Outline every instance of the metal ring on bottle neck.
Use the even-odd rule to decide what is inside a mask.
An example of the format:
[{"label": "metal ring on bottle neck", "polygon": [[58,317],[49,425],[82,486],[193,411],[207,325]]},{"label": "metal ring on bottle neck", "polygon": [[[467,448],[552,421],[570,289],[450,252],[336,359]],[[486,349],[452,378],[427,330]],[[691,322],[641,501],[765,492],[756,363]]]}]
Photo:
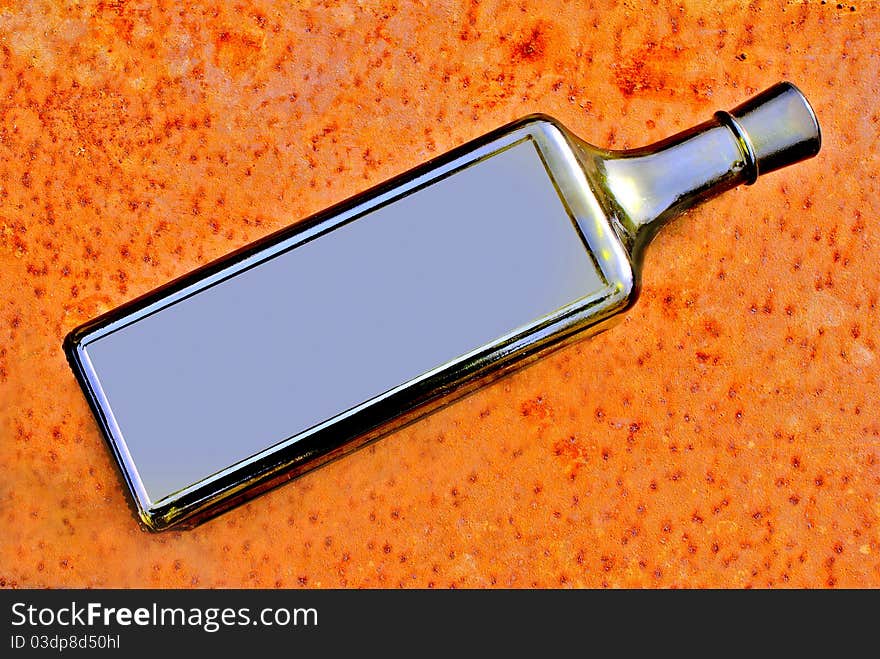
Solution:
[{"label": "metal ring on bottle neck", "polygon": [[755,149],[747,133],[735,118],[728,112],[721,110],[714,113],[715,119],[730,129],[735,136],[745,161],[746,177],[746,185],[752,185],[757,179],[759,175],[758,163]]}]

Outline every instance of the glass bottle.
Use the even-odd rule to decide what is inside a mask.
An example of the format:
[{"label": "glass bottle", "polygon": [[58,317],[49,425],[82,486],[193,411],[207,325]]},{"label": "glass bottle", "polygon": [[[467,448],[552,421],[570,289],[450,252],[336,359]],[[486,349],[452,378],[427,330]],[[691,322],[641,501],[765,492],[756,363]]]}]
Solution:
[{"label": "glass bottle", "polygon": [[552,118],[535,114],[509,124],[378,186],[218,260],[73,330],[65,341],[65,352],[114,454],[145,526],[156,531],[182,522],[196,522],[349,451],[563,345],[603,330],[637,299],[644,250],[660,226],[689,207],[740,184],[753,184],[759,175],[816,155],[820,146],[820,129],[811,107],[796,86],[781,82],[732,110],[656,144],[630,151],[610,151],[589,145]]}]

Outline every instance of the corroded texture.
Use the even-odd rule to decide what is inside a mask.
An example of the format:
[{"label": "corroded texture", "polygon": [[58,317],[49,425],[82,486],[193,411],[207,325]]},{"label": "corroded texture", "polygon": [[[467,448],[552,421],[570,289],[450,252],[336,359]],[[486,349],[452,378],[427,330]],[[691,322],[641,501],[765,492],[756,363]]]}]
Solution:
[{"label": "corroded texture", "polygon": [[[880,77],[877,5],[815,2],[617,3],[532,0],[187,3],[185,11],[172,2],[3,2],[0,12],[0,586],[562,587],[637,586],[880,586],[880,449],[878,323],[878,114],[873,100]],[[530,111],[552,113],[590,143],[617,148],[645,144],[698,122],[783,78],[797,83],[814,104],[825,134],[819,158],[763,178],[752,188],[732,191],[663,230],[648,253],[642,299],[619,326],[593,340],[571,347],[367,448],[190,531],[152,535],[138,528],[111,459],[61,352],[62,337],[77,324],[231,250]]]}]

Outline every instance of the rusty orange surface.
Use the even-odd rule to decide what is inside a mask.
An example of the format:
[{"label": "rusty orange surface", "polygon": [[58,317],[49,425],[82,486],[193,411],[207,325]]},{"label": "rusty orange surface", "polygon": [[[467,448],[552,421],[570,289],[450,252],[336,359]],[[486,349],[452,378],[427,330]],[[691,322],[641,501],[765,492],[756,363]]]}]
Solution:
[{"label": "rusty orange surface", "polygon": [[[0,586],[8,587],[880,587],[880,356],[878,352],[878,111],[880,7],[875,3],[793,2],[572,2],[557,0],[269,2],[68,2],[1,0],[0,25]],[[800,86],[817,110],[825,139],[819,157],[726,194],[663,229],[647,255],[643,296],[621,325],[598,337],[566,349],[364,449],[191,530],[151,534],[138,527],[111,457],[61,351],[62,337],[76,325],[232,250],[531,111],[551,113],[590,143],[615,148],[640,146],[693,125],[784,78]]]}]

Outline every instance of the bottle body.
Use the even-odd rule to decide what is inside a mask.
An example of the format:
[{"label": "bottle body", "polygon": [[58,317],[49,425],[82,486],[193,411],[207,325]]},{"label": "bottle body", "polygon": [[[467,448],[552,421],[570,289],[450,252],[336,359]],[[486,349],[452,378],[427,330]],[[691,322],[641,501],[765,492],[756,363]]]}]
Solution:
[{"label": "bottle body", "polygon": [[67,340],[66,351],[118,460],[145,524],[154,530],[203,516],[353,449],[567,342],[599,330],[632,301],[633,275],[628,255],[588,180],[571,134],[548,117],[531,116],[498,130],[402,176],[128,304],[76,330]]},{"label": "bottle body", "polygon": [[[65,340],[65,352],[119,465],[144,525],[153,530],[203,519],[356,448],[563,345],[603,330],[636,300],[641,251],[660,222],[694,202],[740,182],[749,168],[734,135],[717,121],[685,133],[658,149],[620,154],[591,147],[550,117],[532,115],[488,134],[400,176],[191,273],[74,330]],[[678,161],[688,173],[663,183],[659,177]]]}]

